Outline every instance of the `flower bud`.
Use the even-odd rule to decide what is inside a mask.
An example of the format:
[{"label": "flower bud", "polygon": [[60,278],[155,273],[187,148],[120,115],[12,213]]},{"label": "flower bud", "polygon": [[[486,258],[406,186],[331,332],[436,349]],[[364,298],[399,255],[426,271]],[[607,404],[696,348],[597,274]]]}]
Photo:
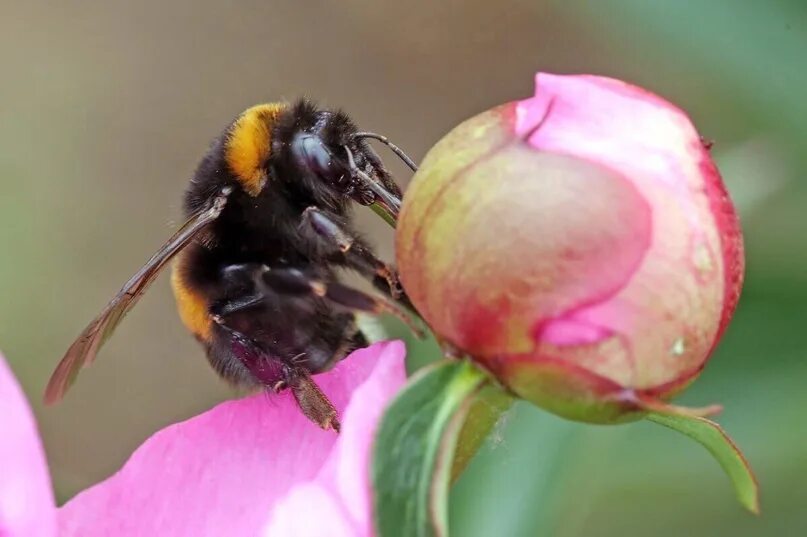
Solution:
[{"label": "flower bud", "polygon": [[413,304],[439,337],[472,357],[517,395],[567,418],[602,423],[635,419],[648,410],[683,411],[664,402],[699,374],[729,321],[738,300],[744,268],[742,239],[736,214],[713,161],[685,113],[662,98],[621,81],[599,77],[538,74],[535,97],[494,108],[460,124],[432,148],[408,189],[395,235],[400,278]]}]

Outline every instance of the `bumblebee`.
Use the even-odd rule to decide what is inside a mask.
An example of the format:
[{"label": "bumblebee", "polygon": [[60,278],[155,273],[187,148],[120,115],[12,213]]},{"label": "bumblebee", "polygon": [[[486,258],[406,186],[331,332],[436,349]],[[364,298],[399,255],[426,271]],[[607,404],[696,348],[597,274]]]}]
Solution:
[{"label": "bumblebee", "polygon": [[[369,244],[352,229],[351,202],[371,207],[391,222],[398,216],[402,193],[366,140],[374,138],[384,142],[414,169],[411,159],[381,135],[359,131],[350,118],[342,112],[323,109],[303,99],[295,104],[276,103],[257,105],[243,112],[214,140],[193,176],[183,198],[186,221],[127,283],[72,344],[51,377],[45,393],[47,404],[61,400],[82,367],[92,362],[100,348],[157,275],[173,259],[171,282],[181,321],[203,346],[214,371],[234,385],[291,391],[303,413],[322,428],[340,430],[336,410],[310,377],[328,369],[354,349],[368,344],[356,323],[356,312],[392,313],[418,329],[401,303],[407,304],[393,267],[378,258]],[[339,282],[337,269],[352,269],[371,281],[382,296],[357,290]]]}]

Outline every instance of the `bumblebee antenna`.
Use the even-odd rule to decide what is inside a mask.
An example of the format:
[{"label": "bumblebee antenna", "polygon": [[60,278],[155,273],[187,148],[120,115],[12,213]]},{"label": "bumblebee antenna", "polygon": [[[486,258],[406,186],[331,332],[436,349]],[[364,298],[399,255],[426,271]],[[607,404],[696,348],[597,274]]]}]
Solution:
[{"label": "bumblebee antenna", "polygon": [[397,155],[412,171],[417,171],[418,167],[414,162],[403,150],[393,143],[385,136],[376,133],[368,132],[358,132],[351,136],[355,139],[371,138],[381,142],[389,147],[391,151]]}]

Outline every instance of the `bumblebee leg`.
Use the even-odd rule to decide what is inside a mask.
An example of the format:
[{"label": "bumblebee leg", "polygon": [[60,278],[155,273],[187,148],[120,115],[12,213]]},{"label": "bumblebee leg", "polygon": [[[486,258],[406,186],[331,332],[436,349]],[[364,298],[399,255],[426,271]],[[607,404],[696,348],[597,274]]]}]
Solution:
[{"label": "bumblebee leg", "polygon": [[[358,331],[353,313],[341,312],[331,314],[313,333],[305,330],[301,332],[289,329],[296,321],[305,324],[315,321],[316,313],[311,310],[311,305],[304,305],[290,298],[288,293],[279,293],[264,281],[263,274],[271,269],[260,263],[233,264],[221,269],[220,285],[224,290],[221,297],[211,303],[208,312],[212,321],[236,334],[230,339],[239,340],[237,332],[251,338],[257,336],[256,343],[264,352],[277,357],[285,363],[292,363],[296,354],[304,355],[305,366],[313,373],[320,372],[358,346],[352,343],[342,352],[340,342],[353,342]],[[267,334],[281,329],[284,333],[283,337],[266,337]],[[313,276],[319,276],[320,272],[309,272]]]},{"label": "bumblebee leg", "polygon": [[265,301],[264,295],[251,295],[232,300],[214,304],[210,309],[210,313],[214,321],[221,324],[221,320],[226,317],[243,311],[259,305]]},{"label": "bumblebee leg", "polygon": [[250,337],[228,325],[225,319],[219,318],[215,319],[219,329],[225,332],[227,336],[224,340],[227,347],[222,353],[233,357],[241,363],[260,384],[276,391],[280,383],[284,383],[286,379],[285,369],[286,365],[279,356],[274,355],[258,346]]},{"label": "bumblebee leg", "polygon": [[245,263],[243,264],[232,264],[221,269],[219,283],[223,291],[223,296],[218,300],[214,301],[209,311],[215,322],[219,322],[216,317],[223,318],[262,304],[265,299],[263,291],[260,287],[260,276],[265,269],[262,263]]},{"label": "bumblebee leg", "polygon": [[252,373],[259,382],[276,393],[288,388],[292,393],[299,408],[307,418],[325,430],[332,429],[338,433],[341,428],[336,408],[313,380],[303,361],[294,356],[286,363],[262,350],[251,338],[220,322],[219,327],[228,333],[233,355]]},{"label": "bumblebee leg", "polygon": [[303,414],[310,420],[325,430],[332,429],[339,434],[341,426],[336,408],[310,376],[308,370],[302,367],[288,367],[285,381]]},{"label": "bumblebee leg", "polygon": [[412,331],[419,337],[424,337],[423,331],[419,325],[405,310],[393,302],[366,293],[337,282],[328,282],[310,277],[300,270],[288,268],[281,269],[268,269],[263,275],[263,282],[277,293],[295,296],[316,296],[348,309],[378,314],[387,313],[394,315],[407,324]]},{"label": "bumblebee leg", "polygon": [[379,279],[385,283],[389,294],[393,299],[398,299],[404,294],[398,279],[397,271],[391,266],[376,256],[359,238],[354,236],[338,223],[314,206],[307,208],[302,214],[302,224],[314,232],[317,236],[326,240],[338,250],[347,265],[373,281]]}]

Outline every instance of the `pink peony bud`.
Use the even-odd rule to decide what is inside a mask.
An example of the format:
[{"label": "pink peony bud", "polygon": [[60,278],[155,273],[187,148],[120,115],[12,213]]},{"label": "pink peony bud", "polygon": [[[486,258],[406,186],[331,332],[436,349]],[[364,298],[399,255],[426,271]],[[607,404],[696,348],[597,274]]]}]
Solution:
[{"label": "pink peony bud", "polygon": [[536,96],[489,110],[457,126],[430,151],[408,189],[398,225],[396,240],[401,279],[411,300],[439,336],[473,357],[518,395],[562,416],[595,423],[639,418],[644,410],[682,410],[662,403],[698,376],[736,307],[744,269],[742,238],[737,217],[714,163],[685,113],[656,95],[618,80],[592,76],[560,76],[540,73],[536,78]]}]

